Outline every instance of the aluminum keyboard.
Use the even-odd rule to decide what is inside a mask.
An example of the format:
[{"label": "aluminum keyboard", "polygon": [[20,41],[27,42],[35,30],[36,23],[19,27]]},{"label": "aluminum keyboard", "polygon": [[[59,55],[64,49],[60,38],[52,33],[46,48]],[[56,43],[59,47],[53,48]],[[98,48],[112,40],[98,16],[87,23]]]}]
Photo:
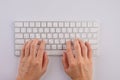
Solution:
[{"label": "aluminum keyboard", "polygon": [[95,22],[91,21],[16,21],[15,23],[14,21],[15,37],[15,54],[16,56],[20,56],[20,51],[22,47],[25,42],[31,39],[38,38],[41,40],[44,39],[46,42],[46,50],[48,51],[48,55],[62,55],[62,51],[66,49],[65,41],[66,42],[68,40],[72,40],[76,38],[79,38],[85,41],[89,41],[91,43],[93,51],[93,54],[97,54],[98,39],[98,29],[99,25]]}]

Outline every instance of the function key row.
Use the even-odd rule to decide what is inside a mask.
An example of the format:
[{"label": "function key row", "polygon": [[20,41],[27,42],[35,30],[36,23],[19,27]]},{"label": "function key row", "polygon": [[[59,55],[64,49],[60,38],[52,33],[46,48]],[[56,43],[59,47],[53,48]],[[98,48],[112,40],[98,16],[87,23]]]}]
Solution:
[{"label": "function key row", "polygon": [[92,22],[91,20],[91,22],[87,21],[88,22],[85,21],[77,22],[65,21],[67,22],[63,21],[18,21],[14,23],[15,27],[94,27],[99,26],[96,22]]}]

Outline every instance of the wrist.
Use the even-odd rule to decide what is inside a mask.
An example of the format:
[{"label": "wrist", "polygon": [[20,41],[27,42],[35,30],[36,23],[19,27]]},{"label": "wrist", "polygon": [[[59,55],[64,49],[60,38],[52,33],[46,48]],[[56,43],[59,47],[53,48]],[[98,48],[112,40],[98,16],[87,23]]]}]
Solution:
[{"label": "wrist", "polygon": [[81,80],[79,79],[71,79],[74,80]]},{"label": "wrist", "polygon": [[74,80],[82,80],[79,78],[74,78],[76,79],[71,79]]},{"label": "wrist", "polygon": [[17,77],[16,80],[23,80],[19,78],[21,77]]}]

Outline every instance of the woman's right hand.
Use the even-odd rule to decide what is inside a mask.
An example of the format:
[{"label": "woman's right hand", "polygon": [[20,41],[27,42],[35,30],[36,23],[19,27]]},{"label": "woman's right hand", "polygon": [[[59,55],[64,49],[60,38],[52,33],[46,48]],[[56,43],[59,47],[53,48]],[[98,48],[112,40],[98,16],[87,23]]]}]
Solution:
[{"label": "woman's right hand", "polygon": [[71,80],[92,80],[92,72],[93,74],[92,69],[92,50],[90,44],[87,42],[84,43],[83,41],[79,39],[75,39],[74,42],[74,46],[75,54],[74,52],[75,56],[73,54],[71,43],[70,41],[67,41],[66,44],[67,49],[66,50],[63,54],[62,60],[65,72],[73,79]]}]

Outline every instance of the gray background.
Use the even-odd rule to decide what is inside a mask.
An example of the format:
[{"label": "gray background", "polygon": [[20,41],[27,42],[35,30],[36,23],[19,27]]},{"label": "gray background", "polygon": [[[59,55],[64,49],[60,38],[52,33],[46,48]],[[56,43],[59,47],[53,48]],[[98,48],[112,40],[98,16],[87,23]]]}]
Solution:
[{"label": "gray background", "polygon": [[[95,80],[120,80],[120,53],[120,5],[120,1],[118,0],[0,0],[0,80],[15,80],[16,76],[19,59],[13,55],[14,51],[14,33],[13,28],[14,30],[12,23],[16,20],[94,20],[100,23],[101,25],[100,43],[99,52],[100,55],[94,59],[94,75]],[[70,80],[68,76],[64,73],[62,64],[61,63],[61,57],[59,56],[51,56],[53,57],[49,57],[50,61],[49,66],[47,72],[42,78],[42,80]]]}]

